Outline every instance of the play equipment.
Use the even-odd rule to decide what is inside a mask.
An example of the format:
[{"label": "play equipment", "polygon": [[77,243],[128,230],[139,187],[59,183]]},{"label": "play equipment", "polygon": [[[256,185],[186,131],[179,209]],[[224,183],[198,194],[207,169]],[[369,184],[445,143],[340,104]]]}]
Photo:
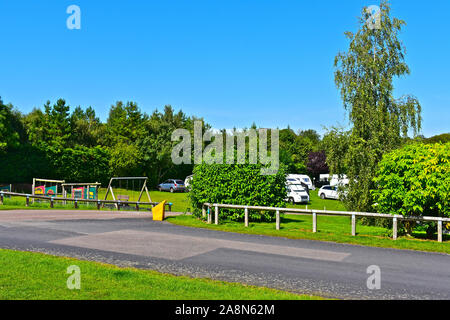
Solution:
[{"label": "play equipment", "polygon": [[[140,193],[137,202],[141,202],[140,201],[145,190],[148,200],[148,202],[152,202],[147,186],[147,182],[148,178],[146,177],[114,177],[112,178],[111,178],[109,183],[107,189],[104,200],[107,200],[108,194],[111,193],[113,200],[116,200],[116,197],[114,193],[113,187],[112,185],[114,181],[118,181],[119,183],[119,189],[121,188],[123,180],[124,181],[126,181],[126,188],[128,191],[129,187],[129,182],[131,179],[132,183],[132,190],[135,190],[135,181],[143,181],[142,188],[140,188]],[[119,206],[117,203],[116,205],[117,209]],[[121,195],[121,198],[125,197]]]},{"label": "play equipment", "polygon": [[62,191],[62,187],[61,185],[65,183],[65,180],[51,180],[47,179],[33,178],[32,193],[32,195],[39,195],[55,197],[59,195],[63,195]]},{"label": "play equipment", "polygon": [[8,185],[0,185],[0,191],[9,192],[13,191],[12,190],[12,185],[10,184]]},{"label": "play equipment", "polygon": [[69,194],[71,199],[75,199],[94,200],[98,200],[98,190],[102,183],[94,182],[96,183],[62,183],[62,193],[64,198],[69,198]]},{"label": "play equipment", "polygon": [[164,201],[160,203],[154,207],[152,209],[153,220],[158,221],[163,221],[165,217],[165,205],[167,201],[165,199]]},{"label": "play equipment", "polygon": [[[1,191],[6,192],[12,192],[12,185],[10,184],[8,185],[0,185],[0,193]],[[11,198],[11,196],[6,196],[9,198]]]}]

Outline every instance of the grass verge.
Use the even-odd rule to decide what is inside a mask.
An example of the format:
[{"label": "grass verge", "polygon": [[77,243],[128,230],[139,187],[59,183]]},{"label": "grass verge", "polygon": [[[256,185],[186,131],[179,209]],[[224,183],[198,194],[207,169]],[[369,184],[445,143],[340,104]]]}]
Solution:
[{"label": "grass verge", "polygon": [[[172,300],[185,299],[202,300],[206,299],[219,300],[251,300],[255,299],[268,300],[301,300],[320,299],[319,297],[304,295],[298,295],[277,290],[233,283],[168,275],[153,271],[128,268],[121,268],[110,265],[36,253],[7,250],[0,249],[0,299],[65,300],[76,300],[80,299],[93,300],[139,299],[152,300]],[[71,290],[67,288],[67,279],[71,275],[67,273],[67,268],[72,265],[80,267],[81,285],[80,290]]]}]

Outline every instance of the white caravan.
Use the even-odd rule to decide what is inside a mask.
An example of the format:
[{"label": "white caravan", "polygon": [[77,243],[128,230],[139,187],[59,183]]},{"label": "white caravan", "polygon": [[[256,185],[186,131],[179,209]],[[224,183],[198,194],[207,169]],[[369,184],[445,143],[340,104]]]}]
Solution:
[{"label": "white caravan", "polygon": [[288,176],[287,174],[287,179],[297,179],[299,182],[304,184],[307,185],[309,190],[315,190],[315,187],[312,182],[309,176],[305,175],[295,174],[289,174]]}]

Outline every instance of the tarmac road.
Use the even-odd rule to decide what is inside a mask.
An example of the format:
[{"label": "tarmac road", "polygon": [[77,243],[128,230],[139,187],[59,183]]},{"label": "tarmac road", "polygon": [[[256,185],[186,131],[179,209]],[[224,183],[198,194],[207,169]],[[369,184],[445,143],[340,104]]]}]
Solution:
[{"label": "tarmac road", "polygon": [[[450,299],[450,256],[445,254],[378,248],[305,240],[295,240],[282,238],[221,232],[173,225],[167,222],[153,222],[149,213],[108,212],[53,210],[16,210],[12,211],[0,211],[0,248],[39,252],[125,266],[157,270],[162,272],[258,285],[300,293],[347,299]],[[381,289],[367,289],[367,268],[372,265],[378,266],[381,271]]]}]

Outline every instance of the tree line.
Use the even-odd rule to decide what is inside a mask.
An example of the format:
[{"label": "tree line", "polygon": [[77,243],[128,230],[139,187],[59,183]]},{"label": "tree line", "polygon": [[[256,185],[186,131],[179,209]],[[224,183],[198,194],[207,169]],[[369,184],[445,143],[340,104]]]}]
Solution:
[{"label": "tree line", "polygon": [[[176,129],[186,129],[193,134],[194,121],[202,121],[205,129],[212,127],[200,117],[186,115],[182,110],[176,112],[172,106],[166,105],[161,112],[157,109],[150,114],[143,112],[135,102],[124,103],[120,101],[111,106],[106,122],[102,122],[92,107],[83,108],[79,106],[72,109],[63,98],[53,104],[49,101],[41,108],[34,108],[30,113],[23,113],[11,104],[5,104],[0,99],[0,183],[30,183],[33,177],[60,179],[72,182],[100,182],[106,184],[111,176],[148,176],[152,187],[168,178],[184,178],[193,172],[193,164],[173,165],[170,153],[177,142],[171,141],[172,132]],[[296,132],[290,127],[280,130],[280,162],[284,164],[290,173],[306,173],[318,178],[318,174],[328,172],[323,142],[320,135],[314,130],[300,130]]]}]

